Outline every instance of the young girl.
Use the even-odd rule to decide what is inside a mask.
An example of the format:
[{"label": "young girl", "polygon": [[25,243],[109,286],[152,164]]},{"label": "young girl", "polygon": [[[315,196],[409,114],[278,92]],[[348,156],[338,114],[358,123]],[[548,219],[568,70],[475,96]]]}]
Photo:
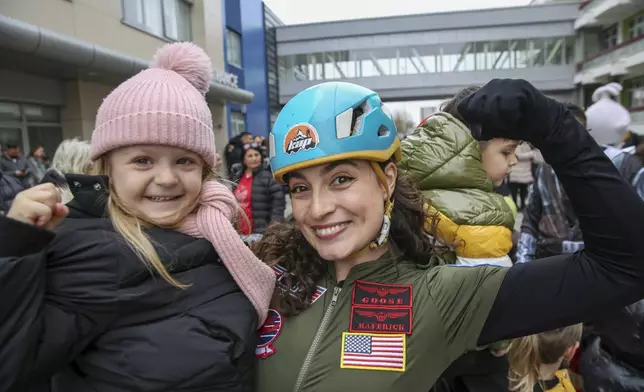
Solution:
[{"label": "young girl", "polygon": [[510,390],[516,392],[576,392],[567,370],[561,369],[563,363],[572,359],[579,346],[582,334],[582,323],[571,326],[565,327],[542,333],[528,336],[514,340],[509,352],[510,370],[509,376],[510,382]]},{"label": "young girl", "polygon": [[177,43],[160,48],[153,65],[117,87],[103,102],[98,112],[92,140],[92,156],[100,176],[66,175],[77,208],[84,208],[83,218],[65,218],[69,210],[61,202],[61,192],[51,183],[39,185],[18,195],[6,217],[0,219],[0,293],[3,297],[0,312],[0,391],[21,391],[53,379],[54,391],[131,391],[135,390],[250,391],[257,326],[264,321],[276,274],[254,256],[237,235],[231,222],[238,209],[233,195],[226,187],[212,180],[215,150],[211,116],[205,97],[212,75],[209,58],[200,48],[188,43]]}]

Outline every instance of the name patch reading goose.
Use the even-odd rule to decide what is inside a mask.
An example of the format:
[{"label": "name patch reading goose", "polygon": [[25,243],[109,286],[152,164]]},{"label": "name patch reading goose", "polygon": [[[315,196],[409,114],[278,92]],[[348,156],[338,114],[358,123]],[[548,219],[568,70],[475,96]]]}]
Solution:
[{"label": "name patch reading goose", "polygon": [[353,290],[353,299],[352,303],[355,305],[370,306],[412,307],[412,285],[384,284],[356,280]]},{"label": "name patch reading goose", "polygon": [[358,280],[354,283],[349,332],[369,332],[391,334],[412,334],[412,285],[386,284],[367,282]]},{"label": "name patch reading goose", "polygon": [[284,150],[286,154],[294,154],[300,152],[315,149],[319,142],[319,137],[317,132],[311,124],[305,123],[300,123],[293,126],[287,133],[284,139]]}]

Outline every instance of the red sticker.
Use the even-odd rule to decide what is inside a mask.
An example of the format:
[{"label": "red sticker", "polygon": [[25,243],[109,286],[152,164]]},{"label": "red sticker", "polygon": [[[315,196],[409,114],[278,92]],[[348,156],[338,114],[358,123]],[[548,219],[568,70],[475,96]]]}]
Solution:
[{"label": "red sticker", "polygon": [[358,306],[374,306],[401,307],[412,308],[412,285],[392,284],[386,284],[369,282],[357,280],[354,285],[353,291],[352,304]]},{"label": "red sticker", "polygon": [[352,306],[351,314],[350,327],[350,332],[365,332],[395,334],[411,334],[412,330],[412,308],[382,307]]}]

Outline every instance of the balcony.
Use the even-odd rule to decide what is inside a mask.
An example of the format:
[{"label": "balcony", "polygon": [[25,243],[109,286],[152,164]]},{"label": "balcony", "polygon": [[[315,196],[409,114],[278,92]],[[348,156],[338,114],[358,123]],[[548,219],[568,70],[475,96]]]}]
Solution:
[{"label": "balcony", "polygon": [[599,53],[585,60],[577,65],[577,73],[574,80],[576,84],[590,84],[607,82],[610,77],[615,76],[626,75],[634,69],[644,64],[644,35],[640,35],[615,47]]},{"label": "balcony", "polygon": [[580,15],[577,19],[574,24],[575,29],[579,29],[603,25],[608,25],[620,21],[638,11],[642,6],[641,0],[593,0],[588,3],[583,3],[580,11]]}]

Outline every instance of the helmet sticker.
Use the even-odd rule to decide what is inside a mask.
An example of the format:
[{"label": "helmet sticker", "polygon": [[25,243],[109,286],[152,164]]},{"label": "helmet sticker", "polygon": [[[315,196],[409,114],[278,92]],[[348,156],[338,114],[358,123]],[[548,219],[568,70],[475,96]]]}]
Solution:
[{"label": "helmet sticker", "polygon": [[311,124],[305,123],[300,123],[293,126],[286,134],[284,141],[284,152],[287,154],[294,154],[300,152],[315,149],[319,142],[319,138],[316,130]]}]

